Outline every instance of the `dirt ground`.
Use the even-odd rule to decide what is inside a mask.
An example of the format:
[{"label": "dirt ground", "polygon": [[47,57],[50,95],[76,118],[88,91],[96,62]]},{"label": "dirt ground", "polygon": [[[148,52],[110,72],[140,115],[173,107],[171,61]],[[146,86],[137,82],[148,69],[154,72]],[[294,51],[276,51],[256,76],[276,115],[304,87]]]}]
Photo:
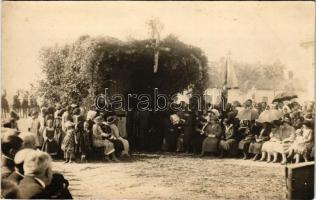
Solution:
[{"label": "dirt ground", "polygon": [[202,159],[187,155],[155,154],[136,154],[133,162],[113,163],[106,163],[64,164],[61,162],[54,162],[54,169],[63,173],[70,182],[70,189],[75,198],[110,199],[215,199],[285,199],[285,186],[284,167],[278,164],[271,164],[235,159],[219,159],[208,157]]},{"label": "dirt ground", "polygon": [[[133,160],[128,162],[110,163],[95,162],[91,163],[77,163],[65,164],[60,161],[53,162],[53,170],[63,173],[70,183],[70,190],[75,198],[94,199],[170,199],[174,200],[197,199],[285,199],[286,190],[285,183],[285,167],[279,164],[256,162],[248,160],[234,159],[219,159],[212,157],[207,157],[201,158],[190,155],[182,154],[146,154],[138,153],[133,155]],[[20,120],[20,129],[22,123],[25,128],[26,121]]]}]

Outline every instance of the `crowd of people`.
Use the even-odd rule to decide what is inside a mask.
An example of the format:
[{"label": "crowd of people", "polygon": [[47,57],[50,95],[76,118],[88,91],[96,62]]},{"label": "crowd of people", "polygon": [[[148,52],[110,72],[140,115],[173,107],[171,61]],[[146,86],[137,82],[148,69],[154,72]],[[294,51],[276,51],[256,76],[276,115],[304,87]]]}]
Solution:
[{"label": "crowd of people", "polygon": [[69,182],[64,177],[61,173],[53,171],[52,166],[52,157],[47,153],[37,149],[35,136],[31,133],[27,132],[20,132],[15,129],[2,127],[1,132],[1,198],[4,199],[72,199],[72,196],[68,189]]},{"label": "crowd of people", "polygon": [[6,198],[21,197],[19,198],[58,197],[71,196],[67,188],[68,183],[61,174],[52,172],[51,165],[52,159],[64,159],[64,163],[85,162],[95,159],[101,159],[107,162],[118,162],[122,159],[130,159],[130,148],[135,151],[142,150],[150,151],[155,150],[173,152],[192,153],[198,156],[212,154],[220,158],[229,157],[234,157],[259,161],[288,163],[306,161],[314,159],[314,102],[310,102],[305,105],[301,105],[296,102],[277,102],[269,105],[264,102],[256,103],[249,99],[242,105],[238,102],[229,103],[223,108],[210,105],[200,111],[194,109],[190,110],[185,103],[181,102],[181,109],[177,111],[152,112],[135,110],[127,112],[109,110],[105,111],[99,111],[92,105],[88,110],[76,104],[59,104],[42,108],[31,111],[28,132],[20,131],[18,125],[19,116],[12,110],[10,117],[2,123],[2,141],[2,196]]},{"label": "crowd of people", "polygon": [[222,112],[218,109],[210,107],[200,113],[196,112],[193,116],[188,113],[178,113],[171,115],[171,132],[177,132],[174,138],[166,137],[168,146],[176,141],[176,151],[185,151],[197,153],[201,152],[199,156],[203,156],[207,153],[211,153],[221,157],[239,157],[243,159],[251,159],[255,161],[277,162],[281,157],[281,164],[291,163],[293,162],[298,163],[302,159],[306,162],[314,158],[314,103],[310,102],[303,106],[296,102],[277,102],[268,106],[265,102],[257,104],[248,99],[241,108],[240,102],[235,102],[226,106],[226,112]]},{"label": "crowd of people", "polygon": [[1,129],[1,156],[2,160],[1,167],[1,192],[2,198],[39,199],[71,199],[72,197],[68,189],[69,184],[62,174],[52,171],[52,160],[63,158],[65,163],[71,163],[75,161],[82,162],[87,162],[87,157],[92,158],[98,151],[102,160],[118,162],[118,157],[122,158],[129,158],[129,142],[120,136],[117,124],[118,119],[115,114],[105,116],[101,113],[91,110],[84,115],[81,109],[76,105],[69,105],[63,109],[58,105],[55,107],[42,107],[39,111],[33,110],[30,116],[29,126],[27,131],[21,131],[18,126],[19,116],[15,111],[10,111],[10,117],[3,121]]}]

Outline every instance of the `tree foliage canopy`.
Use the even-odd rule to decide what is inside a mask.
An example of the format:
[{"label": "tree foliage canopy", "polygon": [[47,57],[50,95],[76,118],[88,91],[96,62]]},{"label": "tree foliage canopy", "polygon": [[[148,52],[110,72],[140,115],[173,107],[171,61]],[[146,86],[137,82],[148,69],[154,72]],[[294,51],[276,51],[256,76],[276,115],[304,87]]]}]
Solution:
[{"label": "tree foliage canopy", "polygon": [[107,37],[98,37],[82,36],[74,42],[70,44],[59,45],[43,48],[40,53],[40,58],[42,65],[42,71],[45,76],[39,83],[38,94],[51,103],[63,101],[76,101],[87,105],[92,103],[93,98],[98,94],[103,93],[105,88],[110,88],[113,93],[119,93],[125,95],[128,93],[138,94],[151,92],[155,86],[160,92],[169,95],[182,91],[191,87],[195,93],[204,91],[208,80],[207,71],[207,59],[201,49],[184,43],[178,40],[175,36],[170,35],[161,41],[161,46],[168,47],[169,51],[161,51],[159,57],[159,65],[157,73],[153,73],[154,57],[154,52],[152,47],[154,42],[152,39],[142,40],[121,41],[115,38]]},{"label": "tree foliage canopy", "polygon": [[[257,89],[266,89],[270,90],[277,89],[281,89],[284,87],[285,77],[285,67],[279,60],[270,64],[252,63],[248,63],[234,62],[233,65],[234,66],[239,86],[242,92],[248,92],[253,86]],[[224,81],[224,75],[223,73],[226,61],[225,58],[222,58],[216,62],[212,62],[210,66],[214,69],[209,72],[211,81],[209,81],[210,85],[209,87],[221,87]]]}]

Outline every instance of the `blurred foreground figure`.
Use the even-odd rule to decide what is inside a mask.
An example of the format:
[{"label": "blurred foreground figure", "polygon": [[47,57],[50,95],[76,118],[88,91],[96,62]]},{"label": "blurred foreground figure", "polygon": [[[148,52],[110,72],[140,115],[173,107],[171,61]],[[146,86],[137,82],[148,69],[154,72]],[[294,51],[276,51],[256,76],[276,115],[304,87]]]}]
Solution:
[{"label": "blurred foreground figure", "polygon": [[52,162],[51,157],[47,153],[40,151],[29,152],[24,161],[23,167],[25,176],[20,182],[19,187],[20,191],[19,198],[24,199],[49,199],[49,194],[46,188],[52,181],[52,168],[51,166]]}]

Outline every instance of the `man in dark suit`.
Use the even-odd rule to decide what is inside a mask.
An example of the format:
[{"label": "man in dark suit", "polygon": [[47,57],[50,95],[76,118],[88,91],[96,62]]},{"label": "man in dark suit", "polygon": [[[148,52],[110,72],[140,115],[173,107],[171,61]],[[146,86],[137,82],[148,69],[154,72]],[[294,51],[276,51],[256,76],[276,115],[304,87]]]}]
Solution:
[{"label": "man in dark suit", "polygon": [[20,193],[18,198],[25,199],[49,199],[49,194],[46,188],[51,183],[52,179],[52,169],[51,165],[52,161],[50,156],[46,153],[41,151],[33,151],[26,156],[23,166],[24,172],[25,177],[20,181],[19,186]]},{"label": "man in dark suit", "polygon": [[[54,199],[72,199],[72,195],[70,193],[68,189],[69,184],[62,174],[58,173],[54,173],[52,179],[51,183],[47,186],[45,186],[45,192],[40,194],[47,197],[45,198]],[[27,148],[27,149],[20,150],[15,156],[14,160],[15,164],[15,170],[7,179],[17,184],[19,184],[21,180],[25,177],[23,168],[24,162],[27,156],[36,150],[32,149]],[[40,197],[35,197],[38,198]]]},{"label": "man in dark suit", "polygon": [[2,153],[1,158],[1,178],[3,179],[8,177],[14,170],[14,162],[13,160],[16,153],[18,152],[22,145],[22,139],[18,137],[14,130],[12,131],[9,130],[9,131],[2,133],[1,142],[1,149]]},{"label": "man in dark suit", "polygon": [[36,150],[27,148],[19,151],[15,156],[14,160],[15,166],[15,171],[8,177],[8,181],[9,180],[16,183],[17,185],[24,177],[24,171],[23,167],[24,161],[28,154],[33,152]]}]

